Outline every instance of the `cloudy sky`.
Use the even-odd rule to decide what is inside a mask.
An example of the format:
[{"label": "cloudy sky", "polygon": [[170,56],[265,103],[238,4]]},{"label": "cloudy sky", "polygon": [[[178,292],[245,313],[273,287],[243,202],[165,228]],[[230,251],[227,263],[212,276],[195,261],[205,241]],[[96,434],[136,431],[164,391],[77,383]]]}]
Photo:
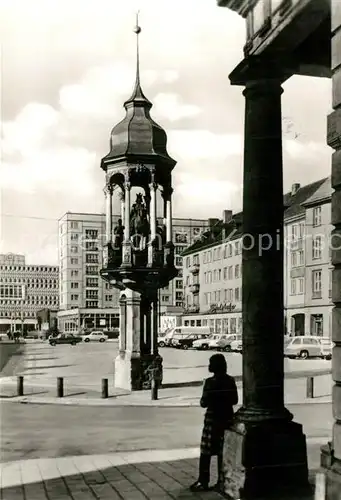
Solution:
[{"label": "cloudy sky", "polygon": [[[152,116],[167,130],[169,154],[178,161],[174,175],[174,215],[178,217],[219,217],[223,209],[239,210],[241,206],[243,128],[244,99],[241,88],[229,86],[228,75],[241,59],[245,35],[244,21],[234,13],[216,6],[216,0],[29,0],[2,0],[0,4],[1,58],[1,132],[0,251],[26,253],[28,263],[57,263],[57,220],[67,211],[104,212],[103,175],[99,161],[108,151],[110,130],[124,115],[123,102],[130,95],[134,81],[135,57],[134,13],[139,7],[142,30],[140,44],[143,90],[153,103]],[[284,85],[283,103],[284,149],[284,181],[287,190],[295,181],[303,184],[329,175],[331,150],[325,145],[326,116],[330,111],[330,80],[294,77]]]}]

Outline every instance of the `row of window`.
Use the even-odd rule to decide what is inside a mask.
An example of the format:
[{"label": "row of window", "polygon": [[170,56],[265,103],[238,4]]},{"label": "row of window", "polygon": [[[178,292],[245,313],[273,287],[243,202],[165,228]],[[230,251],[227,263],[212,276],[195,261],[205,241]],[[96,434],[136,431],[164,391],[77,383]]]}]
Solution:
[{"label": "row of window", "polygon": [[20,317],[13,317],[13,313],[6,311],[0,311],[0,317],[5,318],[10,318],[14,320],[20,321],[21,319],[21,317],[24,318],[35,318],[36,314],[33,312],[23,312],[22,316],[20,316]]},{"label": "row of window", "polygon": [[16,305],[16,304],[24,307],[26,305],[58,305],[58,300],[59,300],[57,296],[31,296],[29,297],[24,298],[26,299],[11,298],[5,297],[7,298],[1,298],[0,301],[0,305]]},{"label": "row of window", "polygon": [[0,267],[0,271],[14,271],[35,272],[48,272],[55,273],[59,271],[59,268],[54,266],[44,267],[46,266],[11,266],[1,265]]},{"label": "row of window", "polygon": [[[79,294],[71,294],[71,301],[78,301],[79,299]],[[107,302],[111,302],[113,299],[113,295],[105,295],[105,301]],[[86,295],[87,300],[88,298],[93,299],[91,298],[98,300],[98,297],[93,297]]]},{"label": "row of window", "polygon": [[204,304],[209,305],[224,302],[232,303],[233,302],[237,302],[241,301],[241,287],[237,287],[233,289],[232,288],[228,289],[218,290],[212,292],[208,292],[204,293]]},{"label": "row of window", "polygon": [[205,284],[208,284],[213,282],[217,282],[221,281],[222,277],[222,273],[223,275],[223,279],[225,280],[240,279],[241,277],[241,267],[238,263],[237,265],[233,266],[226,267],[222,269],[216,269],[212,271],[205,272],[204,275],[204,280]]}]

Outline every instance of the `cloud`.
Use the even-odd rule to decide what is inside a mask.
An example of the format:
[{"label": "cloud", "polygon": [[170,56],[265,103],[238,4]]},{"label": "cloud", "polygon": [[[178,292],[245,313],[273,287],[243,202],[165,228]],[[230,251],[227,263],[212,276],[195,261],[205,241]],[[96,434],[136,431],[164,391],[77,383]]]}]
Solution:
[{"label": "cloud", "polygon": [[283,146],[284,150],[292,159],[297,160],[311,161],[315,163],[319,157],[327,160],[330,155],[331,150],[326,143],[310,141],[306,142],[302,142],[298,140],[289,139],[283,141]]},{"label": "cloud", "polygon": [[155,115],[167,117],[171,122],[176,121],[183,118],[193,117],[201,113],[202,111],[200,107],[192,104],[188,104],[182,103],[179,95],[171,93],[159,93],[154,99],[154,105],[156,110]]},{"label": "cloud", "polygon": [[225,158],[242,154],[243,148],[243,139],[241,135],[237,134],[215,134],[207,130],[172,130],[168,132],[169,142],[169,149],[176,151],[176,156],[185,159],[204,159],[211,160],[214,158]]}]

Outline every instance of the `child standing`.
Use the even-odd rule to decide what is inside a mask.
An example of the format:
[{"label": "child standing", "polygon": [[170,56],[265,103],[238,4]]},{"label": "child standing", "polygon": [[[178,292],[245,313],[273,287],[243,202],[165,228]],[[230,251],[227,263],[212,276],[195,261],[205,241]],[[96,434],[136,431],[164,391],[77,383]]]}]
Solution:
[{"label": "child standing", "polygon": [[224,437],[224,432],[232,424],[234,413],[233,406],[238,403],[238,394],[236,384],[234,378],[227,374],[227,366],[225,358],[223,354],[215,354],[210,358],[209,365],[209,371],[213,376],[205,380],[202,397],[200,403],[201,407],[206,408],[200,450],[199,477],[197,481],[190,487],[191,491],[205,491],[209,490],[211,456],[217,456],[219,480],[217,486],[220,487],[222,467],[222,457]]}]

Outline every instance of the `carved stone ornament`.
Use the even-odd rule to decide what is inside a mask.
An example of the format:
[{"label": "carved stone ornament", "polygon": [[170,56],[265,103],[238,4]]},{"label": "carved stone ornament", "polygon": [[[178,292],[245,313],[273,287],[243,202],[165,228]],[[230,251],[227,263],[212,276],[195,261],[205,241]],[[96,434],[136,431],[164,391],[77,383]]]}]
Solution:
[{"label": "carved stone ornament", "polygon": [[123,248],[123,263],[126,264],[130,264],[131,262],[131,249],[130,245],[124,245]]}]

